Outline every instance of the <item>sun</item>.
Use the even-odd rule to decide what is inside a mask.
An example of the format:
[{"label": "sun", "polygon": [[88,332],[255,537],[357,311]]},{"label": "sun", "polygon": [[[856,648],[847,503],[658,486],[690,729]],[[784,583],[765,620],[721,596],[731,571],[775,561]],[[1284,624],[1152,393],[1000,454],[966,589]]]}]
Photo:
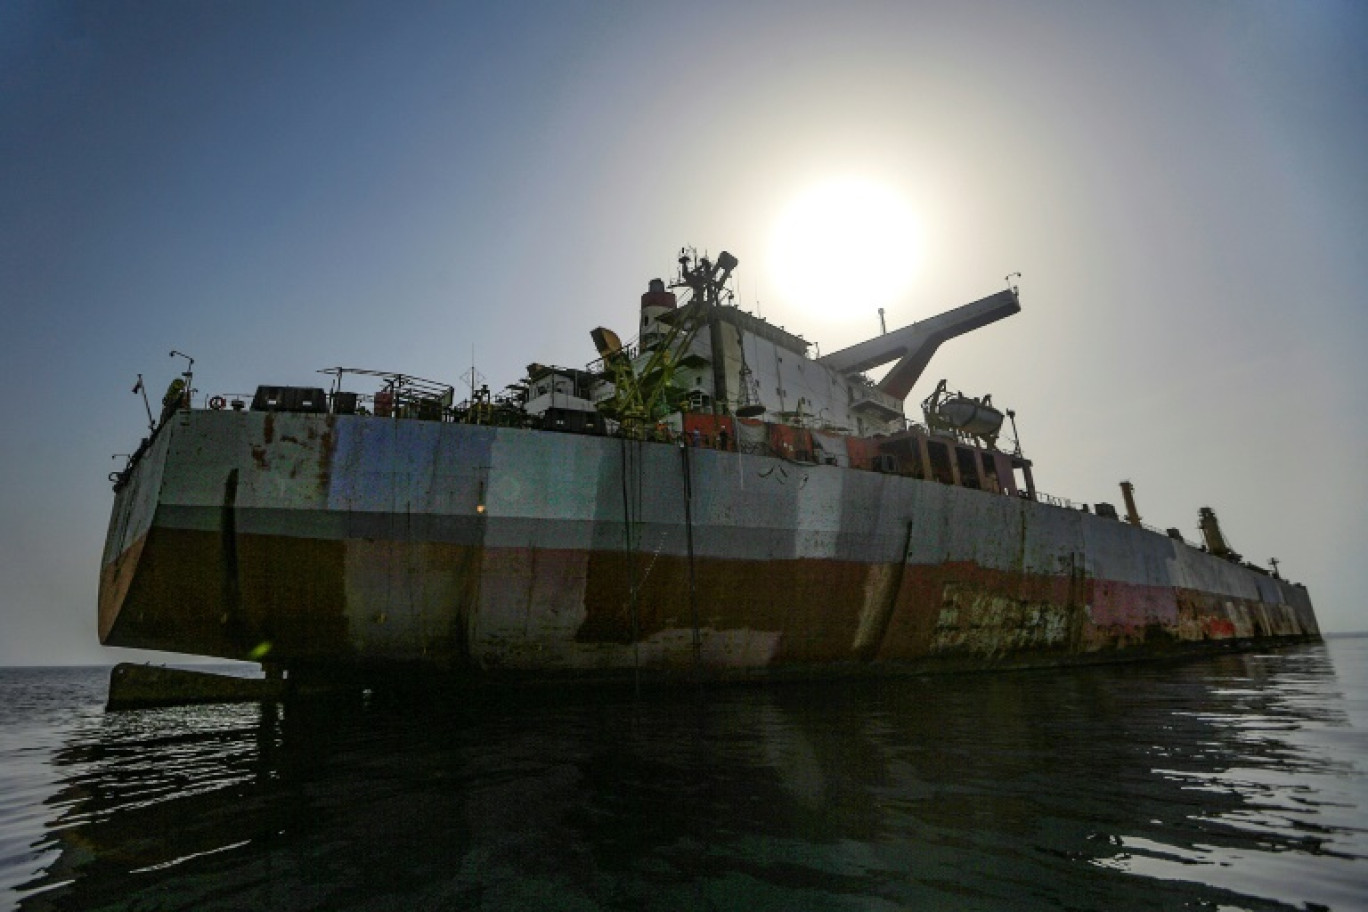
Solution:
[{"label": "sun", "polygon": [[888,306],[907,294],[914,274],[918,242],[916,219],[902,196],[891,188],[869,180],[850,178],[821,183],[798,196],[781,212],[771,235],[768,269],[775,288],[784,301],[812,314],[833,315],[852,308],[870,309]]}]

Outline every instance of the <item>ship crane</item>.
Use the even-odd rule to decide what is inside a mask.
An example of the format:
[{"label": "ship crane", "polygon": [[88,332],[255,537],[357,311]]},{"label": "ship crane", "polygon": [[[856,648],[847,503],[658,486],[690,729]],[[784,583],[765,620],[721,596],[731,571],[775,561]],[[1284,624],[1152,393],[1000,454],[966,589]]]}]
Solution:
[{"label": "ship crane", "polygon": [[940,344],[952,338],[1020,312],[1020,305],[1016,288],[1009,288],[996,294],[879,336],[817,359],[821,363],[848,375],[870,370],[897,359],[897,363],[875,387],[879,390],[899,400],[904,400],[925,369]]},{"label": "ship crane", "polygon": [[688,287],[693,293],[690,309],[678,313],[664,339],[652,346],[651,354],[634,359],[614,331],[601,326],[592,330],[591,336],[614,385],[614,396],[599,405],[599,410],[618,421],[633,435],[642,435],[649,425],[677,408],[679,392],[673,385],[676,368],[686,361],[692,341],[704,326],[717,329],[711,313],[720,303],[725,285],[738,261],[732,254],[723,250],[715,263],[706,258],[694,258],[689,251],[680,251],[680,278],[670,287]]}]

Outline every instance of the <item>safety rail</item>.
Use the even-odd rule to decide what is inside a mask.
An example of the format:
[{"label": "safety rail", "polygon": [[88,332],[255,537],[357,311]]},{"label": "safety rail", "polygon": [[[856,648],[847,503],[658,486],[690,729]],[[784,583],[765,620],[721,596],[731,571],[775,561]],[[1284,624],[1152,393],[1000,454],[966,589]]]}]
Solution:
[{"label": "safety rail", "polygon": [[197,390],[192,393],[190,408],[218,410],[228,408],[242,410],[250,407],[254,393],[208,393],[200,394]]},{"label": "safety rail", "polygon": [[1140,527],[1148,531],[1167,536],[1169,534],[1167,529],[1162,529],[1151,525],[1147,523],[1141,522]]},{"label": "safety rail", "polygon": [[[228,392],[206,393],[195,392],[191,399],[190,410],[250,410],[255,393]],[[356,393],[356,401],[359,407],[374,401],[374,394]],[[359,414],[370,414],[370,411],[359,412]]]},{"label": "safety rail", "polygon": [[[184,407],[168,414],[168,420],[179,411],[227,410],[234,411],[250,411],[255,393],[230,393],[226,392],[202,393],[195,391]],[[457,423],[485,423],[474,419],[475,412],[482,408],[491,411],[509,406],[503,398],[492,397],[488,400],[467,400],[433,411],[431,416],[423,419]],[[377,401],[384,402],[383,390],[380,394],[355,393],[353,410],[346,412],[360,417],[377,417],[391,419],[416,419],[424,418],[415,411],[395,407],[391,399],[388,403],[391,407],[388,414],[378,414],[376,407]],[[335,412],[330,399],[328,412]],[[159,421],[157,427],[164,423]]]},{"label": "safety rail", "polygon": [[1082,510],[1086,505],[1076,503],[1067,498],[1062,497],[1043,492],[1037,489],[1035,493],[1035,499],[1037,502],[1065,509],[1074,510]]},{"label": "safety rail", "polygon": [[[1050,494],[1037,490],[1034,497],[1037,502],[1061,508],[1082,512],[1093,512],[1094,508],[1085,503],[1075,502],[1068,498]],[[1118,515],[1114,520],[1125,524],[1138,527],[1161,536],[1172,538],[1168,529],[1160,528],[1144,522],[1132,523],[1123,516]],[[1198,547],[1184,537],[1175,539],[1193,547]]]}]

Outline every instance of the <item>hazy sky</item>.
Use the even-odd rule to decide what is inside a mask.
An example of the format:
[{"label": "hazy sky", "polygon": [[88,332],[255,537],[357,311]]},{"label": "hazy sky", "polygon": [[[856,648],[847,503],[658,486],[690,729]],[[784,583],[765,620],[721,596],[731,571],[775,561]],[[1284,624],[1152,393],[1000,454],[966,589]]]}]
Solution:
[{"label": "hazy sky", "polygon": [[0,442],[0,664],[111,661],[95,635],[98,563],[112,497],[106,478],[145,431],[141,402],[129,392],[139,371],[157,396],[181,365],[168,350],[193,354],[203,392],[250,392],[258,383],[317,384],[315,370],[341,364],[457,381],[473,360],[495,388],[518,379],[529,361],[582,365],[595,357],[587,330],[601,324],[631,330],[646,280],[668,273],[680,245],[734,252],[743,303],[832,351],[878,332],[876,302],[800,303],[773,272],[770,246],[786,207],[813,187],[844,178],[876,185],[903,202],[918,226],[908,287],[887,305],[890,328],[993,293],[1020,270],[1023,313],[945,346],[910,399],[918,402],[939,378],[1013,408],[1041,489],[1080,501],[1120,501],[1117,481],[1132,479],[1145,521],[1194,535],[1198,506],[1214,506],[1235,548],[1308,584],[1325,629],[1364,630],[1368,580],[1368,368],[1368,4],[1310,2],[711,3],[0,2],[0,296],[4,434]]}]

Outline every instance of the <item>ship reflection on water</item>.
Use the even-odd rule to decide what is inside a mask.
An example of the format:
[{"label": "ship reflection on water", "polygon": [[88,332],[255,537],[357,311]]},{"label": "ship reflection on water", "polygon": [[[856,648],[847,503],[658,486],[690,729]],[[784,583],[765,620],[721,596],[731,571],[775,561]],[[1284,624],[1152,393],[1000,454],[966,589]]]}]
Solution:
[{"label": "ship reflection on water", "polygon": [[56,758],[63,786],[49,802],[51,859],[43,875],[21,889],[23,909],[395,908],[572,909],[1216,908],[1351,907],[1364,893],[1356,860],[1365,854],[1363,777],[1351,764],[1364,732],[1347,727],[1327,646],[1182,664],[643,695],[578,692],[455,707],[308,706],[268,712],[257,706],[150,710],[107,715],[74,734]]}]

